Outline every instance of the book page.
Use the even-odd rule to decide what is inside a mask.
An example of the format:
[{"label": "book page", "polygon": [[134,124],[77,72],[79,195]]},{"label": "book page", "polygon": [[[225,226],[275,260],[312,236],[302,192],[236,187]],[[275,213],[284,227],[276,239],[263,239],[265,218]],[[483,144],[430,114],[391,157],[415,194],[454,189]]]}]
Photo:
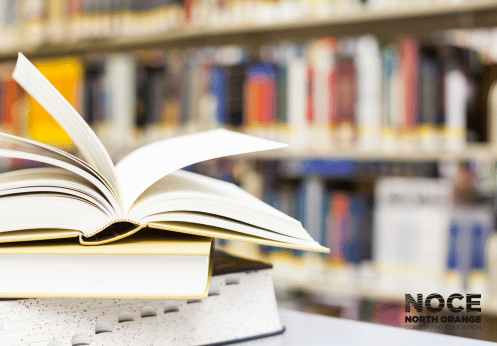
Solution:
[{"label": "book page", "polygon": [[183,211],[207,214],[223,218],[227,218],[272,232],[303,240],[312,241],[312,239],[303,228],[300,222],[265,203],[234,184],[183,170],[178,170],[162,178],[141,194],[128,213],[127,218],[140,223],[145,223],[144,219],[149,220],[148,216],[157,221],[156,216],[160,213]]},{"label": "book page", "polygon": [[168,174],[195,163],[211,159],[227,156],[286,147],[288,145],[221,129],[209,131],[172,138],[147,145],[134,151],[122,159],[116,166],[117,173],[123,189],[123,203],[126,214],[134,202],[149,186]]},{"label": "book page", "polygon": [[170,212],[154,214],[141,220],[144,223],[168,222],[196,224],[202,226],[209,226],[239,233],[243,235],[247,235],[269,240],[283,242],[290,244],[302,245],[304,246],[315,245],[314,240],[305,240],[292,237],[269,231],[265,229],[253,226],[252,225],[235,220],[210,214],[184,211],[178,212]]},{"label": "book page", "polygon": [[118,218],[114,209],[111,205],[97,188],[89,182],[78,175],[66,170],[54,167],[43,167],[39,168],[34,168],[20,169],[3,173],[0,173],[0,197],[3,196],[38,193],[58,193],[71,196],[72,195],[86,200],[96,205],[103,210],[107,211],[114,219]]},{"label": "book page", "polygon": [[122,211],[116,196],[107,182],[101,176],[85,163],[74,157],[66,153],[63,154],[53,148],[29,140],[6,134],[0,133],[0,157],[13,158],[36,161],[65,169],[78,175],[88,181],[100,191],[112,205],[118,215],[122,217]]},{"label": "book page", "polygon": [[109,155],[100,141],[83,119],[72,106],[60,93],[26,57],[21,53],[19,53],[17,63],[12,77],[26,90],[28,94],[40,104],[61,126],[71,138],[87,162],[97,170],[110,184],[115,191],[120,200],[121,198],[121,191],[115,168]]}]

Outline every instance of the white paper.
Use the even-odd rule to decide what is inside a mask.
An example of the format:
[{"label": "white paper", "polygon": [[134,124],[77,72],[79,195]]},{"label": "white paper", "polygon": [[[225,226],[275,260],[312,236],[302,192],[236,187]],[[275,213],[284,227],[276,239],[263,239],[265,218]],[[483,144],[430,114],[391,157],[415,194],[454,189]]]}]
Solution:
[{"label": "white paper", "polygon": [[38,142],[4,133],[0,133],[0,158],[15,158],[28,160],[32,160],[48,164],[65,169],[77,174],[91,183],[100,190],[112,205],[119,217],[124,216],[115,193],[109,183],[97,172],[85,162],[63,151]]},{"label": "white paper", "polygon": [[[102,193],[108,200],[113,206],[114,208],[118,208],[117,202],[115,197],[104,184],[100,181],[94,176],[87,172],[75,166],[63,161],[49,157],[32,153],[22,152],[15,150],[4,149],[0,149],[0,158],[5,157],[9,158],[13,158],[36,161],[48,164],[53,166],[62,168],[72,172],[80,176],[88,181],[101,191]],[[115,211],[120,216],[119,208]]]},{"label": "white paper", "polygon": [[286,147],[286,144],[271,141],[221,129],[177,137],[149,144],[134,151],[122,159],[116,166],[117,173],[122,186],[124,211],[127,213],[134,201],[151,185],[166,175],[189,165],[206,160],[227,156]]},{"label": "white paper", "polygon": [[87,162],[97,170],[111,185],[119,197],[121,197],[121,192],[115,168],[110,157],[102,144],[94,133],[79,114],[61,94],[23,54],[19,52],[17,63],[13,74],[13,78],[18,83],[57,121],[70,137],[80,151]]}]

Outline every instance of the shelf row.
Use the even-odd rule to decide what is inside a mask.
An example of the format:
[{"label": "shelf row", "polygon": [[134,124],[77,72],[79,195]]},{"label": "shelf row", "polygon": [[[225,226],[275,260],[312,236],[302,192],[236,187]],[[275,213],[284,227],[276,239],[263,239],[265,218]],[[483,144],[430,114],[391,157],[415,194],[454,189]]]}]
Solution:
[{"label": "shelf row", "polygon": [[483,274],[473,280],[473,284],[465,289],[450,276],[440,277],[433,286],[413,285],[409,277],[413,273],[407,273],[403,276],[391,277],[386,277],[379,274],[371,263],[365,263],[358,265],[330,263],[317,256],[305,255],[298,258],[282,253],[264,255],[249,250],[241,244],[234,244],[226,247],[226,250],[238,253],[245,250],[245,256],[257,258],[273,264],[273,279],[277,296],[283,298],[296,293],[300,294],[304,293],[314,303],[334,307],[348,307],[352,302],[363,299],[372,301],[405,304],[405,294],[410,294],[416,299],[416,294],[423,294],[424,298],[433,293],[438,293],[445,297],[455,292],[463,294],[468,293],[476,293],[481,294],[482,315],[497,316],[496,292],[491,292]]},{"label": "shelf row", "polygon": [[[192,1],[138,2],[135,7],[132,1],[97,1],[91,2],[80,0],[20,1],[10,0],[2,2],[0,28],[6,38],[1,44],[0,60],[14,59],[18,51],[22,50],[32,57],[40,57],[121,51],[126,50],[173,47],[206,44],[239,43],[250,41],[260,43],[272,39],[303,39],[322,35],[323,31],[333,35],[353,35],[369,33],[384,35],[402,32],[423,34],[445,29],[481,26],[497,26],[497,4],[489,0],[467,1],[419,1],[413,2],[369,0],[365,1],[277,1],[273,2],[253,1],[235,1],[225,4],[221,2]],[[423,25],[412,25],[419,22]]]},{"label": "shelf row", "polygon": [[[374,35],[338,39],[329,37],[303,42],[288,42],[264,45],[255,53],[243,46],[206,47],[190,50],[149,51],[103,55],[84,58],[60,58],[34,61],[37,67],[81,114],[87,123],[112,147],[122,152],[153,141],[181,134],[219,127],[224,127],[289,144],[292,149],[276,155],[292,158],[348,158],[362,160],[432,161],[441,159],[492,158],[493,142],[497,137],[494,111],[497,106],[497,65],[483,63],[476,51],[450,45],[449,41],[436,43],[414,36],[402,36],[394,43],[383,47]],[[42,108],[20,89],[11,77],[12,64],[0,65],[0,126],[9,132],[61,147],[72,147],[70,139]]]},{"label": "shelf row", "polygon": [[[464,148],[459,150],[428,150],[407,148],[399,144],[386,148],[379,147],[363,148],[357,145],[333,146],[324,141],[303,141],[296,136],[289,136],[290,130],[281,129],[272,131],[266,129],[235,129],[227,127],[228,129],[239,131],[243,133],[289,144],[287,148],[263,152],[244,154],[241,158],[261,160],[317,160],[340,161],[344,160],[370,162],[428,162],[451,161],[474,161],[491,162],[497,160],[497,149],[486,143],[468,145]],[[139,131],[124,137],[122,133],[116,134],[109,128],[103,128],[94,129],[106,148],[113,157],[118,157],[126,154],[139,147],[155,141],[193,132],[192,128],[153,128],[146,131]],[[301,137],[307,137],[301,131]]]}]

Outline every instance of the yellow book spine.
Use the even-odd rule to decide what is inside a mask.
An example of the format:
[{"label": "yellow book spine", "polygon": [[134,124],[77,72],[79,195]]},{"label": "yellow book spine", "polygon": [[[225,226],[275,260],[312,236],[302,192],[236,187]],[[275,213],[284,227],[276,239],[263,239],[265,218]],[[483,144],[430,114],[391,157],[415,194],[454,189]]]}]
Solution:
[{"label": "yellow book spine", "polygon": [[[40,71],[66,99],[76,110],[80,110],[82,91],[81,78],[83,71],[83,65],[81,61],[77,59],[65,59],[61,60],[40,61],[34,64]],[[70,149],[72,146],[72,142],[70,138],[60,126],[34,99],[30,98],[29,125],[29,135],[35,140],[53,145]]]}]

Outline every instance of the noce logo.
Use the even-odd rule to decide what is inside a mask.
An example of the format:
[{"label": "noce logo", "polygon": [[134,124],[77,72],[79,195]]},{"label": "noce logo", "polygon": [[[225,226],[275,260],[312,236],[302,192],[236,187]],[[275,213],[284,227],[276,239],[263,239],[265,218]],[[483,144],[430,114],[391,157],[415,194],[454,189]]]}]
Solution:
[{"label": "noce logo", "polygon": [[[417,294],[417,300],[415,300],[411,294],[405,294],[405,312],[407,313],[411,312],[411,304],[418,313],[422,313],[425,307],[429,312],[436,313],[441,312],[444,308],[446,303],[449,311],[453,313],[462,313],[465,309],[467,313],[481,312],[480,302],[481,294],[466,294],[466,302],[465,307],[461,302],[465,297],[459,293],[453,293],[445,300],[441,294],[433,293],[427,296],[423,303],[423,294]],[[438,301],[438,305],[433,307],[432,302],[437,303],[433,301]]]}]

